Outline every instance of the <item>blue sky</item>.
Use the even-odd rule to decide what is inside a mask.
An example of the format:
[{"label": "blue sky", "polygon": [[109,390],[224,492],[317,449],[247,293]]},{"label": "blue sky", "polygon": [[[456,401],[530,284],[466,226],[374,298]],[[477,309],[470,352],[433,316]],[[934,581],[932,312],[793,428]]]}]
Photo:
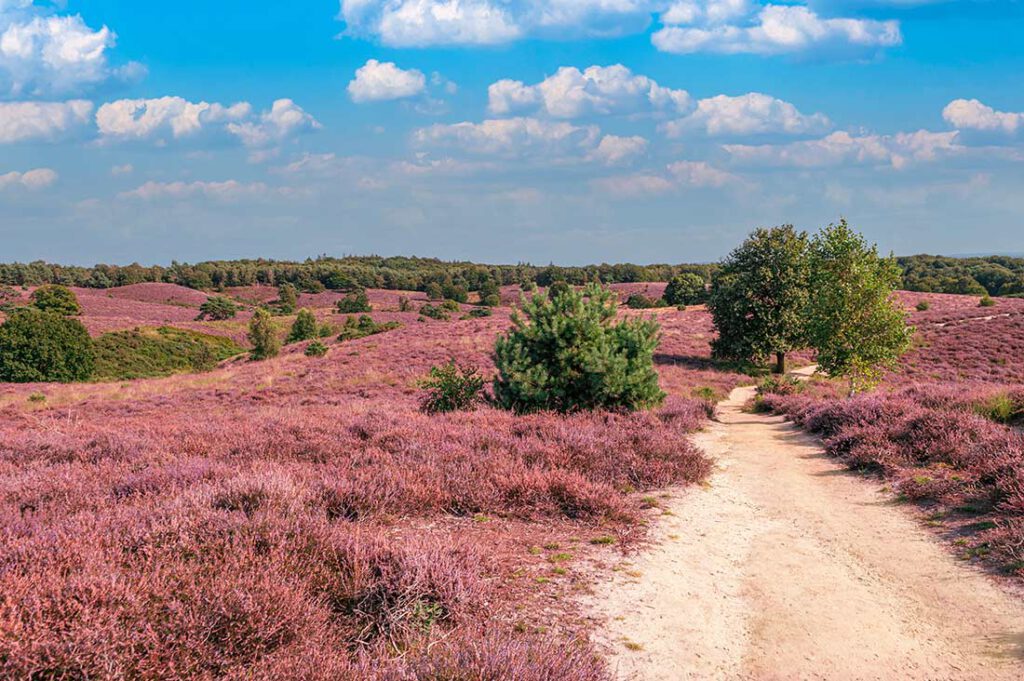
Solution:
[{"label": "blue sky", "polygon": [[189,260],[259,256],[289,258],[348,253],[413,254],[495,262],[702,261],[720,258],[754,227],[787,223],[811,230],[844,216],[884,249],[899,253],[1024,251],[1024,3],[1003,1],[831,0],[786,4],[745,0],[317,0],[295,3],[221,2],[129,3],[118,0],[43,2],[0,0],[0,261],[40,259],[74,263]]}]

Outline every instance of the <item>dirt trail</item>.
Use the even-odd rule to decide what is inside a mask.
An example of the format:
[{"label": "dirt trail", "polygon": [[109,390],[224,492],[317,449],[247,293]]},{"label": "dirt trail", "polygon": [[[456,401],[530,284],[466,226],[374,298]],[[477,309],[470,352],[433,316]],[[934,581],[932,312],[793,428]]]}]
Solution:
[{"label": "dirt trail", "polygon": [[604,624],[596,639],[609,650],[611,664],[620,678],[659,681],[691,679],[1024,679],[1024,602],[981,573],[957,561],[940,542],[882,494],[878,481],[859,479],[826,458],[818,443],[778,417],[744,413],[741,408],[752,396],[753,388],[740,388],[720,405],[719,420],[699,436],[699,444],[719,462],[708,487],[678,492],[652,533],[655,542],[588,600],[588,607]]}]

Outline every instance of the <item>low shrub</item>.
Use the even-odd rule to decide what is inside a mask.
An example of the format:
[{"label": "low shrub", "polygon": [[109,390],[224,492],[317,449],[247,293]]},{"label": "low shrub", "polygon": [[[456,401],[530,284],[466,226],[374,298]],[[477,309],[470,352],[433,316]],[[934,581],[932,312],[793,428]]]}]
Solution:
[{"label": "low shrub", "polygon": [[987,295],[980,299],[979,304],[980,307],[992,307],[996,305],[996,302],[991,296]]},{"label": "low shrub", "polygon": [[327,345],[319,341],[314,341],[305,348],[304,355],[308,357],[322,357],[326,355],[329,349]]},{"label": "low shrub", "polygon": [[922,300],[917,303],[915,307],[917,311],[921,312],[928,311],[931,307],[930,303],[926,300]]},{"label": "low shrub", "polygon": [[457,365],[454,359],[445,365],[432,367],[428,378],[420,382],[420,387],[427,392],[421,401],[421,409],[428,413],[439,413],[468,410],[481,400],[481,394],[485,381],[476,368]]},{"label": "low shrub", "polygon": [[423,304],[419,310],[419,314],[425,317],[441,321],[446,321],[450,319],[450,313],[442,307],[429,304]]},{"label": "low shrub", "polygon": [[660,300],[661,299],[656,300],[639,293],[634,293],[629,296],[625,303],[626,307],[633,309],[650,309],[664,306],[664,301]]},{"label": "low shrub", "polygon": [[337,302],[336,307],[337,311],[342,314],[361,313],[371,312],[372,308],[365,290],[359,290],[351,291],[342,299]]},{"label": "low shrub", "polygon": [[488,307],[474,307],[465,314],[463,319],[484,318],[492,316],[494,312]]},{"label": "low shrub", "polygon": [[302,308],[298,313],[287,338],[286,343],[294,343],[313,339],[318,337],[318,327],[316,318],[313,312],[306,308]]},{"label": "low shrub", "polygon": [[360,315],[358,318],[351,316],[347,318],[338,337],[338,341],[345,341],[352,340],[393,330],[402,326],[399,322],[376,323],[369,315]]},{"label": "low shrub", "polygon": [[801,392],[804,388],[804,383],[796,377],[789,375],[777,376],[779,375],[771,375],[762,379],[757,388],[757,394],[760,395],[772,394],[777,395],[793,395]]}]

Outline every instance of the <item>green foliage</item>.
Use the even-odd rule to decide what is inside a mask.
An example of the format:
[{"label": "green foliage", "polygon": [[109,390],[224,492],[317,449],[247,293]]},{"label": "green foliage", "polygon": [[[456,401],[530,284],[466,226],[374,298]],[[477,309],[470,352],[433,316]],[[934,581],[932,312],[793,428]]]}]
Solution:
[{"label": "green foliage", "polygon": [[197,317],[197,321],[201,321],[205,319],[216,321],[221,321],[233,318],[236,316],[239,307],[229,298],[225,296],[210,296],[200,307],[200,312]]},{"label": "green foliage", "polygon": [[690,272],[686,272],[672,278],[669,282],[664,293],[664,298],[667,304],[678,307],[703,304],[707,300],[708,294],[705,280],[702,276]]},{"label": "green foliage", "polygon": [[298,296],[296,287],[290,283],[283,283],[278,288],[278,294],[277,309],[279,313],[286,315],[294,313],[296,309]]},{"label": "green foliage", "polygon": [[787,375],[781,376],[773,375],[763,378],[757,387],[756,391],[758,395],[774,394],[781,395],[792,395],[802,392],[804,388],[804,383],[795,376]]},{"label": "green foliage", "polygon": [[487,307],[495,307],[500,305],[500,289],[498,284],[494,279],[489,279],[481,285],[479,292],[480,298],[480,305]]},{"label": "green foliage", "polygon": [[777,373],[784,372],[786,353],[804,345],[804,326],[802,316],[806,308],[808,275],[806,260],[808,241],[805,232],[797,232],[791,225],[769,229],[758,229],[738,248],[725,259],[712,281],[712,290],[707,303],[719,334],[712,344],[713,356],[722,359],[761,362],[775,353]]},{"label": "green foliage", "polygon": [[365,290],[359,289],[349,293],[341,300],[337,304],[337,310],[339,313],[346,314],[371,312],[372,308]]},{"label": "green foliage", "polygon": [[929,301],[923,300],[918,302],[916,306],[916,310],[921,312],[928,311],[931,307]]},{"label": "green foliage", "polygon": [[979,302],[979,307],[992,307],[996,305],[996,301],[987,294],[981,298]]},{"label": "green foliage", "polygon": [[629,296],[625,303],[626,307],[633,309],[649,309],[661,307],[664,307],[664,301],[660,299],[656,300],[639,293],[634,293]]},{"label": "green foliage", "polygon": [[1020,395],[1016,398],[1004,392],[994,395],[975,405],[973,410],[979,415],[1001,424],[1009,424],[1014,423],[1024,418],[1024,402],[1019,401]]},{"label": "green foliage", "polygon": [[253,347],[250,355],[253,360],[263,360],[277,356],[280,352],[281,344],[277,331],[277,327],[270,314],[266,309],[257,308],[249,325],[248,338]]},{"label": "green foliage", "polygon": [[42,311],[65,316],[80,315],[81,309],[74,292],[64,286],[56,285],[46,285],[38,288],[31,294],[32,306]]},{"label": "green foliage", "polygon": [[428,413],[439,413],[468,410],[481,399],[481,393],[485,381],[476,368],[458,366],[454,359],[447,364],[432,367],[428,378],[420,382],[420,387],[427,391],[421,403],[422,409]]},{"label": "green foliage", "polygon": [[539,295],[521,302],[523,317],[517,312],[512,316],[513,328],[496,342],[494,360],[499,373],[494,382],[495,403],[502,407],[519,412],[550,410],[562,412],[601,408],[633,410],[657,406],[664,399],[653,364],[653,354],[658,342],[659,327],[654,321],[637,319],[613,323],[616,313],[616,301],[613,292],[591,284],[584,292],[566,291],[552,298]]},{"label": "green foliage", "polygon": [[347,318],[338,337],[338,341],[343,341],[352,340],[389,331],[399,328],[402,325],[398,322],[376,323],[369,315],[362,315],[357,318],[353,316]]},{"label": "green foliage", "polygon": [[412,306],[411,302],[409,298],[404,296],[400,296],[398,300],[398,310],[401,312],[408,312],[412,310]]},{"label": "green foliage", "polygon": [[474,307],[465,314],[464,319],[483,318],[489,317],[493,315],[493,313],[491,309],[487,307]]},{"label": "green foliage", "polygon": [[302,308],[299,312],[290,330],[286,343],[293,343],[313,339],[319,336],[319,330],[316,318],[313,312],[306,308]]},{"label": "green foliage", "polygon": [[326,355],[329,349],[323,342],[316,340],[307,346],[304,352],[305,356],[310,357],[322,357]]},{"label": "green foliage", "polygon": [[436,306],[428,304],[425,304],[420,307],[419,312],[422,316],[441,321],[446,321],[450,319],[450,313],[442,306]]},{"label": "green foliage", "polygon": [[814,237],[809,250],[810,288],[811,292],[806,309],[806,327],[809,344],[817,351],[819,367],[833,377],[843,377],[849,379],[851,393],[877,383],[885,369],[895,365],[901,355],[909,349],[913,332],[906,322],[906,315],[893,298],[893,292],[900,284],[900,271],[894,258],[880,258],[875,245],[869,248],[861,235],[854,232],[843,219],[839,224],[826,227]]},{"label": "green foliage", "polygon": [[71,382],[88,380],[92,374],[95,360],[93,342],[81,322],[35,308],[21,308],[11,313],[6,322],[0,326],[0,382],[35,382],[40,381]]},{"label": "green foliage", "polygon": [[29,395],[28,400],[31,403],[37,404],[46,403],[47,397],[44,393],[36,392]]},{"label": "green foliage", "polygon": [[552,300],[560,296],[573,290],[571,286],[565,280],[557,280],[550,284],[548,288],[548,297]]},{"label": "green foliage", "polygon": [[425,292],[429,300],[440,300],[444,298],[444,294],[441,285],[436,282],[431,282],[425,287]]},{"label": "green foliage", "polygon": [[4,285],[0,285],[0,311],[9,311],[20,305],[22,299],[17,290],[10,286]]},{"label": "green foliage", "polygon": [[460,303],[464,303],[468,302],[468,292],[466,288],[462,286],[450,283],[442,286],[442,295],[445,299],[454,301]]},{"label": "green foliage", "polygon": [[450,312],[457,312],[461,309],[459,304],[456,300],[450,299],[445,299],[440,305],[441,309]]},{"label": "green foliage", "polygon": [[104,334],[95,341],[95,362],[94,379],[108,381],[158,377],[187,372],[199,372],[213,370],[220,361],[242,353],[243,349],[231,339],[172,327],[141,328]]}]

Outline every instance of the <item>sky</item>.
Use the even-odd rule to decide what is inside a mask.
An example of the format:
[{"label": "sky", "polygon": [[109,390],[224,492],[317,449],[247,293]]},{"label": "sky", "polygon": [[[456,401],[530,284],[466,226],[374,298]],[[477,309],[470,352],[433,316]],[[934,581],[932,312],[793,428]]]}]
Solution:
[{"label": "sky", "polygon": [[786,224],[813,231],[843,217],[887,253],[1024,252],[1024,1],[814,0],[784,4],[743,0],[312,0],[288,3],[232,0],[159,2],[0,0],[0,262],[43,260],[73,264],[190,261],[250,257],[300,259],[325,254],[417,255],[498,263],[703,262],[723,257],[754,228]]}]

